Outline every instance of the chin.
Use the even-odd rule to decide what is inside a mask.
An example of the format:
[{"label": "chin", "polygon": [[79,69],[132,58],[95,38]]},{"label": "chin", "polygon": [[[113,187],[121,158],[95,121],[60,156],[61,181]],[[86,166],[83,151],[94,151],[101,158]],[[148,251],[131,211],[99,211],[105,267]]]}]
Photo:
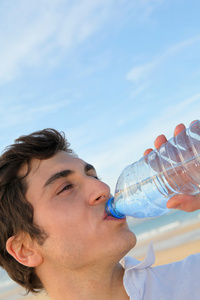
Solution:
[{"label": "chin", "polygon": [[124,257],[129,251],[135,247],[137,240],[135,235],[132,231],[128,230],[127,232],[124,232],[122,238],[118,240],[118,244],[117,247],[119,251],[120,255],[120,259]]},{"label": "chin", "polygon": [[127,243],[126,254],[132,249],[134,248],[137,242],[137,239],[134,233],[132,231],[131,233],[131,237],[132,238],[128,239]]}]

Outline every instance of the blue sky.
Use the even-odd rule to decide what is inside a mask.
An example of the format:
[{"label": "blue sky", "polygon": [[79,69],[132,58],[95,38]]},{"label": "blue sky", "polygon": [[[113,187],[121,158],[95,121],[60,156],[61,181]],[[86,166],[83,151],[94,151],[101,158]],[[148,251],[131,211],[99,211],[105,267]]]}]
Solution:
[{"label": "blue sky", "polygon": [[1,150],[20,135],[49,127],[65,132],[72,147],[80,157],[95,165],[100,177],[110,185],[113,192],[117,178],[124,167],[140,158],[147,147],[153,147],[153,139],[162,132],[170,138],[177,123],[184,122],[187,127],[192,119],[199,119],[200,109],[200,0],[75,0],[42,0],[38,1],[16,0],[0,0],[0,120],[0,144]]}]

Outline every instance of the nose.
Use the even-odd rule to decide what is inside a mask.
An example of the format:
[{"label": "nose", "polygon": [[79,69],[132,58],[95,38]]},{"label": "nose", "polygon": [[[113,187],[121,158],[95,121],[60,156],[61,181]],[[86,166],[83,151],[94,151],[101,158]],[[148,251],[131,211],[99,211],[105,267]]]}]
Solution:
[{"label": "nose", "polygon": [[94,206],[94,205],[98,205],[103,202],[106,202],[110,197],[110,187],[105,183],[104,182],[92,177],[89,177],[88,183],[86,188],[87,190],[88,199],[87,197],[88,204]]}]

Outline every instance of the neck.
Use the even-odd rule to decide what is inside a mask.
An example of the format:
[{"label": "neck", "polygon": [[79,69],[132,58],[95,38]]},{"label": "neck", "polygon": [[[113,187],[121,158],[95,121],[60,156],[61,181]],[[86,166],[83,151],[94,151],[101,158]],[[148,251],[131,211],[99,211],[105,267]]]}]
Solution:
[{"label": "neck", "polygon": [[45,269],[48,270],[48,274],[38,274],[42,281],[48,294],[52,300],[68,300],[66,299],[75,300],[103,300],[125,300],[129,299],[129,298],[124,289],[123,282],[124,269],[122,267],[118,262],[116,265],[103,267],[102,265],[97,267],[93,266],[93,268],[85,268],[82,270],[58,272],[54,270]]}]

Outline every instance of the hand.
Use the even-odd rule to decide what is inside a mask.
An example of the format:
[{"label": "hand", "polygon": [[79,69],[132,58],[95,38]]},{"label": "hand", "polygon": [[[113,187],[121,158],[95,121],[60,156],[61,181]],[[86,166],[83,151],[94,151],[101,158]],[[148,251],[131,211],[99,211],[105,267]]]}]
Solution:
[{"label": "hand", "polygon": [[[199,193],[195,195],[178,194],[170,198],[170,199],[167,203],[167,207],[171,209],[177,209],[185,211],[190,212],[200,209],[200,193]],[[167,142],[167,140],[165,136],[163,135],[161,135],[157,137],[154,143],[155,148],[160,148],[163,143]],[[174,136],[178,135],[179,133],[185,129],[185,125],[184,124],[180,124],[178,125],[177,125],[174,131]],[[149,148],[144,153],[144,155],[146,155],[150,153],[153,149]]]}]

